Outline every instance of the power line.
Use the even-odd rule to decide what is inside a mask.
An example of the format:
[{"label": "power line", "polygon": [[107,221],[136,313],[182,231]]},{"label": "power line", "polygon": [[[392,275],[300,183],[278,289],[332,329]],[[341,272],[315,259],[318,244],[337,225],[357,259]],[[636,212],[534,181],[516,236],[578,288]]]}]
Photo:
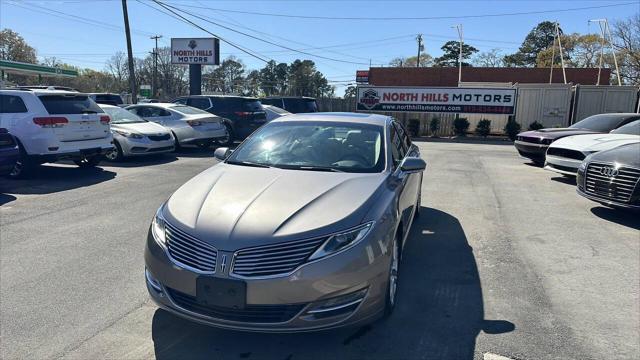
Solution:
[{"label": "power line", "polygon": [[440,16],[418,17],[346,17],[324,16],[296,15],[288,14],[268,13],[236,10],[232,10],[191,5],[183,5],[181,6],[203,9],[207,9],[224,12],[264,16],[290,18],[322,20],[345,20],[368,21],[384,21],[407,20],[446,20],[457,19],[480,18],[492,17],[515,16],[576,11],[594,9],[606,8],[633,5],[637,5],[639,2],[629,2],[625,3],[570,8],[550,10],[543,10],[523,12],[500,13],[490,14]]},{"label": "power line", "polygon": [[170,5],[165,4],[157,0],[151,0],[156,3],[166,8],[172,8],[180,11],[191,16],[212,24],[223,28],[228,30],[251,38],[260,41],[279,47],[292,51],[314,57],[337,62],[360,65],[368,65],[368,63],[355,62],[346,60],[332,58],[315,54],[300,50],[296,49],[267,40],[258,37],[215,22],[189,12],[177,7]]},{"label": "power line", "polygon": [[[181,15],[177,13],[160,2],[154,1],[160,6],[161,6],[176,16],[171,16],[176,18],[197,28],[213,36],[218,38],[222,41],[243,52],[249,55],[266,63],[273,59],[267,60],[260,56],[255,54],[249,50],[244,48],[217,35],[211,32],[204,28]],[[162,12],[156,8],[150,5],[146,4],[139,0],[136,1],[155,10]]]}]

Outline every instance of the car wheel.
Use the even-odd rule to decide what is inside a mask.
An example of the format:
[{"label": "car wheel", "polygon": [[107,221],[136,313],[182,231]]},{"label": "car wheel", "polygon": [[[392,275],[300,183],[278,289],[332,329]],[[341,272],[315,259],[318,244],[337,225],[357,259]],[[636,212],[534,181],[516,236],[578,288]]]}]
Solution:
[{"label": "car wheel", "polygon": [[233,145],[235,138],[234,133],[232,127],[228,123],[224,123],[224,125],[227,131],[227,136],[225,137],[216,139],[215,142],[216,145],[222,147],[229,147]]},{"label": "car wheel", "polygon": [[384,313],[388,318],[391,314],[395,308],[397,301],[397,293],[399,276],[400,254],[400,244],[399,233],[394,241],[393,250],[391,256],[391,260],[389,268],[388,281],[386,296],[385,309]]},{"label": "car wheel", "polygon": [[181,150],[181,146],[179,142],[179,140],[177,136],[173,131],[172,134],[174,138],[174,151],[177,152]]},{"label": "car wheel", "polygon": [[118,161],[122,161],[124,157],[121,147],[117,141],[114,141],[114,148],[106,153],[104,156],[106,160],[114,162]]},{"label": "car wheel", "polygon": [[23,179],[29,176],[35,164],[29,159],[29,157],[21,144],[19,144],[19,151],[20,155],[19,158],[14,165],[11,171],[8,175],[10,178],[17,179]]},{"label": "car wheel", "polygon": [[74,163],[81,168],[91,168],[97,166],[103,158],[102,155],[97,155],[89,157],[85,157],[79,160],[74,160]]}]

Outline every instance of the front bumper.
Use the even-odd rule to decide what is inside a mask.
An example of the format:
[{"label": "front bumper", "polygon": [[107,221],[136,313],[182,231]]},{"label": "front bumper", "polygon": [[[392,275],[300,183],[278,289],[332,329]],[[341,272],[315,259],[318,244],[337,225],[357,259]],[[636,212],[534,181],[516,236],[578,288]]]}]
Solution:
[{"label": "front bumper", "polygon": [[517,140],[514,143],[514,144],[518,152],[522,157],[533,160],[537,162],[544,162],[547,149],[549,145],[545,144],[539,144]]},{"label": "front bumper", "polygon": [[583,160],[579,160],[561,157],[553,156],[550,155],[546,157],[544,169],[548,170],[565,175],[576,176],[579,167]]},{"label": "front bumper", "polygon": [[196,127],[184,127],[177,130],[175,132],[178,138],[179,144],[191,144],[203,141],[215,140],[227,137],[227,132],[226,127],[222,126],[206,129],[201,130]]},{"label": "front bumper", "polygon": [[[377,243],[366,239],[352,248],[343,252],[316,262],[309,263],[302,266],[289,276],[275,277],[264,279],[246,279],[246,304],[249,311],[261,308],[271,308],[284,307],[290,311],[289,316],[276,321],[265,322],[259,321],[242,321],[232,318],[236,311],[229,308],[229,316],[216,316],[216,311],[221,312],[220,307],[213,311],[203,311],[197,306],[191,306],[190,301],[195,301],[196,293],[196,280],[198,276],[203,276],[174,264],[149,233],[145,253],[147,277],[147,288],[151,297],[155,303],[169,312],[196,322],[227,329],[264,332],[295,332],[314,331],[338,327],[353,326],[373,321],[382,315],[386,299],[389,263],[390,256],[387,251],[378,246],[368,245]],[[338,312],[322,303],[344,297],[350,300],[344,303],[338,303]],[[236,279],[233,275],[215,273],[216,277]],[[359,301],[353,301],[355,294],[362,294]],[[319,314],[313,310],[332,310]],[[372,233],[368,236],[376,236]]]},{"label": "front bumper", "polygon": [[154,141],[145,136],[144,138],[140,139],[127,138],[119,135],[116,139],[121,147],[124,156],[135,156],[153,154],[169,152],[174,151],[174,139],[171,135],[168,140]]},{"label": "front bumper", "polygon": [[636,204],[624,203],[616,201],[613,201],[609,199],[603,198],[586,193],[583,188],[580,186],[576,188],[576,192],[580,195],[590,200],[597,202],[606,206],[618,208],[622,209],[640,211],[640,204]]}]

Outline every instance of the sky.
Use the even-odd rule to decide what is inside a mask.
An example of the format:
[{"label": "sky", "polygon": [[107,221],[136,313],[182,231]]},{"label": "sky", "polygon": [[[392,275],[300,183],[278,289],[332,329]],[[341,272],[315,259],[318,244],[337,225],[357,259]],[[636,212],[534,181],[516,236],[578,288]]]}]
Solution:
[{"label": "sky", "polygon": [[[279,62],[290,62],[296,59],[311,59],[336,89],[336,94],[341,95],[346,85],[354,82],[356,70],[388,64],[392,58],[415,56],[417,52],[416,34],[423,34],[425,51],[435,57],[441,54],[440,48],[446,41],[459,39],[454,25],[462,24],[465,42],[483,51],[498,49],[504,54],[514,53],[529,31],[543,20],[558,21],[565,32],[594,33],[599,31],[598,26],[587,20],[607,18],[611,22],[628,17],[640,11],[640,0],[590,1],[586,0],[564,1],[340,1],[256,1],[160,0],[229,28],[253,35],[255,39],[198,19],[190,19],[225,40],[237,44],[264,59],[273,59]],[[19,33],[37,52],[40,59],[54,56],[71,65],[103,71],[107,59],[117,51],[126,52],[121,0],[0,0],[0,28],[8,28]],[[127,0],[134,56],[143,57],[152,50],[154,43],[149,36],[162,35],[159,46],[169,46],[171,37],[208,37],[207,33],[157,10],[159,6],[150,0]],[[260,69],[265,63],[221,41],[221,58],[233,55],[242,60],[248,69]],[[249,14],[245,12],[314,17],[310,18]],[[308,54],[297,53],[285,48],[304,51]],[[514,13],[530,13],[513,15],[487,16]],[[592,9],[564,10],[588,7]],[[257,39],[268,40],[273,45]]]}]

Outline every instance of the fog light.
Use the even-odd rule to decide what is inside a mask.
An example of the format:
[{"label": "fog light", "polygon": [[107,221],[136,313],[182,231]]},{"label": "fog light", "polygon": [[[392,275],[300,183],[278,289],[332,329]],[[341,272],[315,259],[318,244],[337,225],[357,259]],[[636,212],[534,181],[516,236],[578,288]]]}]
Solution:
[{"label": "fog light", "polygon": [[148,284],[157,291],[160,292],[162,292],[162,288],[160,283],[155,279],[147,269],[145,269],[145,277]]},{"label": "fog light", "polygon": [[368,289],[366,288],[356,292],[322,301],[315,304],[306,312],[307,315],[311,315],[315,318],[323,318],[341,315],[354,311],[364,299]]}]

